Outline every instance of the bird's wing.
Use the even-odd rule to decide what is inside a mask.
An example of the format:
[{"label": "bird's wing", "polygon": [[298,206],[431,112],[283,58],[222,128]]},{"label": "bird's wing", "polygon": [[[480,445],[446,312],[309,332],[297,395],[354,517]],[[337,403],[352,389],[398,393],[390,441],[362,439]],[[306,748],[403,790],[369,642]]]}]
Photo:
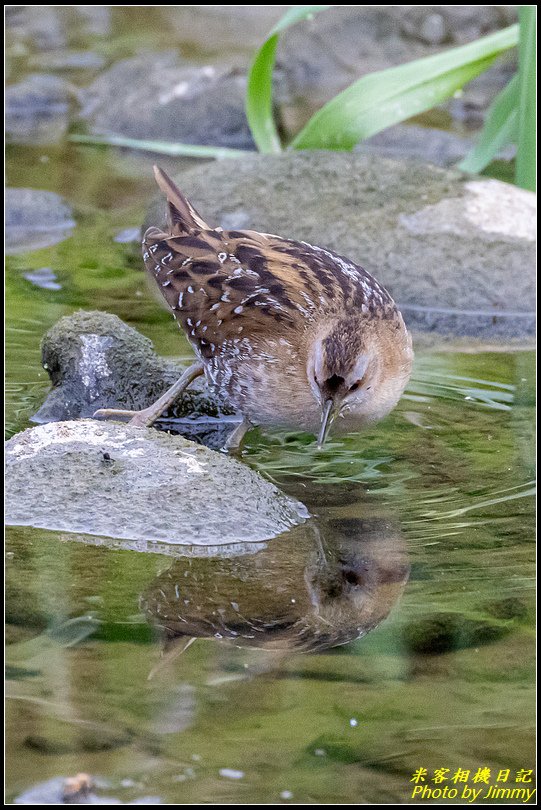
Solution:
[{"label": "bird's wing", "polygon": [[211,228],[197,212],[190,202],[182,193],[176,185],[162,169],[155,165],[153,168],[156,181],[160,189],[166,197],[168,205],[169,221],[171,233],[176,235],[189,234],[195,231],[208,230]]},{"label": "bird's wing", "polygon": [[192,342],[205,357],[213,353],[211,347],[236,338],[292,329],[304,329],[322,312],[343,311],[344,306],[366,311],[391,299],[370,275],[353,263],[329,251],[300,242],[251,231],[223,231],[219,229],[193,232],[185,236],[168,234],[156,228],[149,228],[143,242],[143,256],[147,269],[154,277],[163,295]]}]

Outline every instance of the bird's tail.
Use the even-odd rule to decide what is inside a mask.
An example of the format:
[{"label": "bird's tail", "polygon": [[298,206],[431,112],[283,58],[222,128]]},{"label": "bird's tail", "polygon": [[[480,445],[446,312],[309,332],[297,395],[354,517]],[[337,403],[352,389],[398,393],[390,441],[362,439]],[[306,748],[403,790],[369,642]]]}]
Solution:
[{"label": "bird's tail", "polygon": [[167,198],[169,210],[171,230],[176,235],[188,234],[196,231],[207,230],[211,230],[210,226],[207,224],[184,196],[175,184],[162,169],[155,165],[153,168],[156,181],[161,190]]}]

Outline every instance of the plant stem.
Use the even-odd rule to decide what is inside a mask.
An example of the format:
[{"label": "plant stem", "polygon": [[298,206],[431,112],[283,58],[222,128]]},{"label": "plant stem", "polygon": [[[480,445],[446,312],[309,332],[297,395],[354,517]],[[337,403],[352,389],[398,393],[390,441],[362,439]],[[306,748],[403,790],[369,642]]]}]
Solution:
[{"label": "plant stem", "polygon": [[515,174],[515,181],[518,186],[535,192],[536,184],[536,75],[535,71],[536,49],[536,6],[521,6],[519,10],[520,35],[519,42],[519,87],[518,143]]}]

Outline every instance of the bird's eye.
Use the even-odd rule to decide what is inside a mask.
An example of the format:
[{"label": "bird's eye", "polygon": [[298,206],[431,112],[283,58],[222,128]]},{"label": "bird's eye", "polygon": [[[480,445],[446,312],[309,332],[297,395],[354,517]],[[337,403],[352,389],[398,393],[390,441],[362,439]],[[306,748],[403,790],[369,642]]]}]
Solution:
[{"label": "bird's eye", "polygon": [[349,393],[357,391],[360,388],[365,385],[366,381],[366,375],[363,376],[363,377],[356,380],[349,388]]}]

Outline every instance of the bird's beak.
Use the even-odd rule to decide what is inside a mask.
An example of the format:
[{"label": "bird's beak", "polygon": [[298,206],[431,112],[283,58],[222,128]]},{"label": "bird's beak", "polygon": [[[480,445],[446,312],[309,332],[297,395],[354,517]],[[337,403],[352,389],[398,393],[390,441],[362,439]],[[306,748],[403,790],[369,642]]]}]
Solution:
[{"label": "bird's beak", "polygon": [[330,428],[334,419],[335,411],[333,399],[327,399],[323,405],[321,426],[318,438],[317,447],[321,449],[325,441]]}]

